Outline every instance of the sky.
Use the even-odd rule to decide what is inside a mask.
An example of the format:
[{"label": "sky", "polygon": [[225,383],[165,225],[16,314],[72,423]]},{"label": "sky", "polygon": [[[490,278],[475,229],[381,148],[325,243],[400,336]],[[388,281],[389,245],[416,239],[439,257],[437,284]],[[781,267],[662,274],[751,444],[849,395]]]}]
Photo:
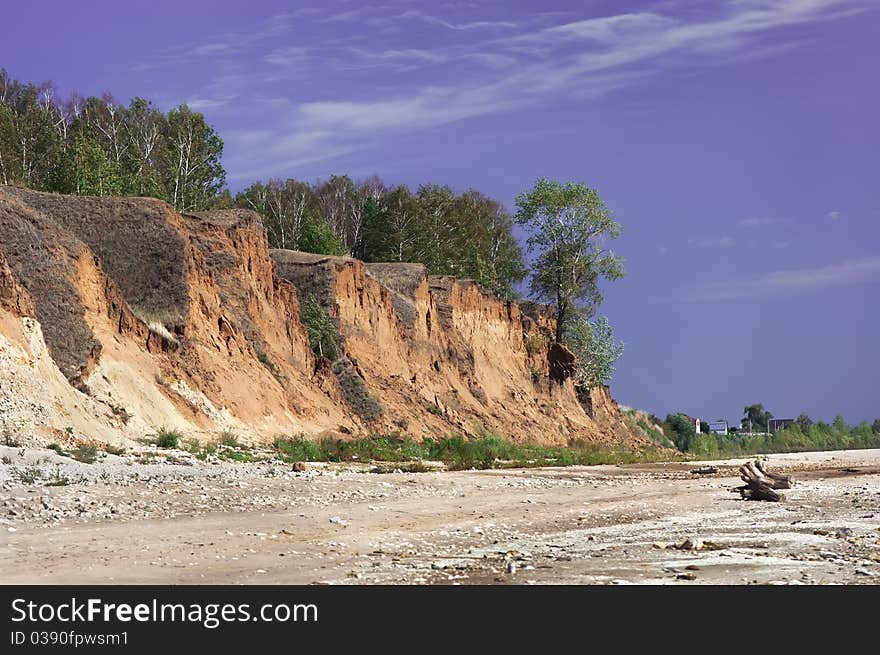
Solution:
[{"label": "sky", "polygon": [[851,424],[880,416],[880,4],[874,0],[742,0],[402,2],[331,2],[128,0],[73,2],[33,0],[4,7],[0,63],[17,80],[54,81],[62,93],[99,94],[109,90],[122,102],[140,94],[165,109],[184,102],[203,112],[225,141],[224,163],[233,192],[262,177],[292,177],[312,181],[332,174],[379,175],[389,183],[446,183],[459,191],[476,188],[514,207],[514,198],[541,177],[582,182],[598,190],[625,232],[611,246],[628,261],[626,278],[604,285],[604,312],[626,347],[611,387],[618,402],[662,415],[678,410],[709,420],[739,421],[744,405],[761,402],[779,418],[805,413],[829,421],[840,412]]}]

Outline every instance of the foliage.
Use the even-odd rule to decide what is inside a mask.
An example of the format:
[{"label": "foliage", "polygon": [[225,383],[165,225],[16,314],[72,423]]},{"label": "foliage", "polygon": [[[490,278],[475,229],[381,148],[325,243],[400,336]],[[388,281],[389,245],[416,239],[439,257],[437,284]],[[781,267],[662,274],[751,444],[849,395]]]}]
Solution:
[{"label": "foliage", "polygon": [[301,321],[306,330],[311,348],[316,356],[322,357],[332,360],[336,360],[339,341],[339,336],[337,327],[314,295],[310,293],[301,304]]},{"label": "foliage", "polygon": [[65,101],[58,97],[55,87],[49,83],[38,85],[17,82],[0,68],[0,183],[21,186],[43,191],[104,196],[133,195],[158,197],[171,203],[180,211],[208,209],[225,184],[225,172],[221,163],[223,142],[201,113],[182,105],[164,114],[143,98],[136,97],[126,106],[115,101],[111,95],[85,98],[74,93]]},{"label": "foliage", "polygon": [[[866,422],[850,427],[839,414],[831,425],[821,421],[813,422],[804,413],[792,424],[771,434],[762,433],[750,434],[741,432],[727,435],[704,434],[693,434],[693,427],[687,419],[682,422],[674,417],[684,416],[679,414],[668,416],[664,428],[674,431],[676,447],[683,451],[706,457],[729,456],[748,456],[758,453],[796,452],[844,449],[875,448],[880,447],[880,430],[874,430],[873,425]],[[764,411],[762,407],[753,405],[759,412]],[[880,428],[880,419],[873,423]]]},{"label": "foliage", "polygon": [[80,462],[91,464],[95,462],[97,458],[97,447],[92,444],[83,444],[71,451],[70,456],[74,459]]},{"label": "foliage", "polygon": [[606,316],[600,316],[592,320],[582,315],[568,323],[564,338],[566,345],[577,358],[575,377],[575,384],[583,389],[598,387],[610,381],[615,371],[615,363],[623,355],[624,344],[616,340],[610,324]]},{"label": "foliage", "polygon": [[605,247],[605,241],[619,236],[621,229],[596,191],[583,184],[569,182],[564,184],[541,177],[536,183],[533,189],[516,197],[517,210],[515,221],[529,232],[528,249],[535,256],[530,284],[533,295],[554,305],[557,319],[556,341],[561,343],[569,322],[574,318],[580,304],[587,317],[591,316],[602,300],[598,284],[601,279],[615,280],[623,276],[623,259]]},{"label": "foliage", "polygon": [[179,443],[183,437],[179,431],[172,429],[161,428],[156,435],[155,444],[161,448],[177,448]]},{"label": "foliage", "polygon": [[682,451],[686,452],[691,450],[691,445],[695,440],[697,436],[694,424],[688,418],[685,414],[679,413],[667,415],[663,424],[664,434],[670,434],[675,447]]},{"label": "foliage", "polygon": [[297,249],[307,252],[339,256],[347,254],[345,249],[337,234],[331,228],[327,222],[318,214],[308,214],[304,220],[301,233],[297,245]]},{"label": "foliage", "polygon": [[[326,439],[316,442],[309,441],[302,436],[276,440],[275,446],[285,461],[360,461],[399,462],[440,461],[452,470],[545,466],[586,465],[657,460],[661,457],[668,458],[668,452],[659,450],[639,453],[622,451],[590,443],[572,442],[563,446],[546,446],[516,443],[494,433],[485,433],[471,438],[455,435],[426,439],[421,442],[408,439],[378,436],[349,440]],[[411,473],[429,469],[407,465],[406,470]],[[380,472],[389,472],[384,468]]]},{"label": "foliage", "polygon": [[767,429],[769,421],[774,416],[770,412],[765,410],[763,404],[759,403],[751,405],[745,407],[743,411],[744,415],[742,421],[744,425],[751,425],[751,432],[763,432]]}]

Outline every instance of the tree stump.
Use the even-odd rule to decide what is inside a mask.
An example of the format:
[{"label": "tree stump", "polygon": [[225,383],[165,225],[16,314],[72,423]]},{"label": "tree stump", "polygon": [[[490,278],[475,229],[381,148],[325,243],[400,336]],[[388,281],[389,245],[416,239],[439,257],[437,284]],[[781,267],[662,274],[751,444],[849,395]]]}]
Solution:
[{"label": "tree stump", "polygon": [[746,484],[735,489],[740,492],[742,499],[747,500],[763,500],[777,502],[785,497],[777,492],[773,489],[787,489],[793,487],[794,481],[792,477],[769,472],[762,461],[757,460],[753,462],[748,462],[739,468],[740,477]]}]

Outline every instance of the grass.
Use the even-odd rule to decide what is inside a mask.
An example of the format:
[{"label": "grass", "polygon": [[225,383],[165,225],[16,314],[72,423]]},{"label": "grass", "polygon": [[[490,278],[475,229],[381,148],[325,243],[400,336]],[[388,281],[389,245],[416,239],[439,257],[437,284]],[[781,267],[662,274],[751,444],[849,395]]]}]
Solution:
[{"label": "grass", "polygon": [[36,464],[23,467],[10,467],[10,473],[11,477],[20,483],[29,485],[34,484],[44,477],[44,473]]},{"label": "grass", "polygon": [[230,431],[226,430],[221,433],[218,442],[220,445],[225,446],[232,448],[239,448],[244,446],[239,441],[237,435]]},{"label": "grass", "polygon": [[[609,464],[655,461],[669,458],[669,451],[660,449],[641,452],[624,451],[582,442],[572,442],[565,446],[547,446],[515,443],[498,435],[489,433],[475,438],[456,436],[427,439],[419,443],[408,439],[375,436],[367,438],[345,441],[330,439],[310,442],[301,436],[290,439],[278,438],[273,446],[284,461],[330,461],[337,462],[358,461],[395,462],[408,463],[406,468],[412,472],[430,470],[422,461],[442,461],[449,470]],[[388,472],[384,466],[375,472]],[[390,470],[400,469],[404,466],[394,466]]]}]

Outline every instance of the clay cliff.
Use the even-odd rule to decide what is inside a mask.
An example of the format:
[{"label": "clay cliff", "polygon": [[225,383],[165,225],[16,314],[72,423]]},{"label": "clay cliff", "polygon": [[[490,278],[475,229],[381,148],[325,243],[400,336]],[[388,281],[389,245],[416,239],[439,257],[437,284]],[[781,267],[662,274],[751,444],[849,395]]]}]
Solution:
[{"label": "clay cliff", "polygon": [[[0,186],[0,434],[20,442],[46,442],[65,432],[112,444],[142,438],[162,427],[175,428],[194,438],[213,439],[226,429],[252,441],[269,441],[283,435],[346,437],[373,434],[411,437],[497,432],[516,440],[555,443],[583,441],[645,445],[646,439],[627,428],[607,388],[594,390],[589,399],[579,399],[569,378],[571,354],[552,343],[553,321],[543,306],[497,299],[470,281],[427,275],[421,264],[365,264],[355,259],[270,249],[258,215],[241,209],[180,215],[160,200],[140,198],[99,198],[53,195]],[[338,330],[339,346],[334,361],[314,355],[301,316],[301,303],[318,302]]]}]

